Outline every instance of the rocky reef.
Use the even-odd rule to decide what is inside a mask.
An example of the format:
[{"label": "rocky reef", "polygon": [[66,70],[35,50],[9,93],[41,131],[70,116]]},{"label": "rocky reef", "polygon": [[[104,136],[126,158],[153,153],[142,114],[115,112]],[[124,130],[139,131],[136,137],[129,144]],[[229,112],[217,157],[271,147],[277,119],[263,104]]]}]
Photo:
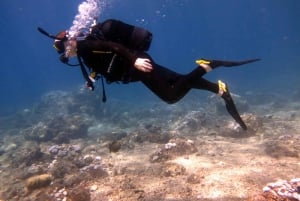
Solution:
[{"label": "rocky reef", "polygon": [[[249,92],[243,95],[233,95],[249,130],[244,132],[228,115],[220,98],[216,96],[196,98],[187,97],[180,103],[171,106],[161,102],[149,101],[142,104],[111,99],[104,105],[97,96],[80,88],[70,92],[56,91],[45,94],[38,103],[15,114],[0,119],[1,138],[0,143],[0,200],[21,201],[39,200],[48,201],[123,201],[182,200],[225,201],[232,200],[263,201],[300,200],[299,164],[300,150],[300,115],[299,92],[295,92],[291,99],[282,103],[280,95],[254,94]],[[266,101],[269,97],[273,101]]]}]

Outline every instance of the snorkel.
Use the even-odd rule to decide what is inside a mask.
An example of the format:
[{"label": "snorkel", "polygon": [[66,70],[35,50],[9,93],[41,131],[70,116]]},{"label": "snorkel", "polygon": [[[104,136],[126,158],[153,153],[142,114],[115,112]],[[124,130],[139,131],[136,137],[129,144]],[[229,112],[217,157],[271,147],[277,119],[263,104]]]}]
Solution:
[{"label": "snorkel", "polygon": [[39,32],[46,36],[50,38],[59,40],[63,40],[65,38],[60,38],[48,33],[48,32],[43,29],[40,27],[37,28]]}]

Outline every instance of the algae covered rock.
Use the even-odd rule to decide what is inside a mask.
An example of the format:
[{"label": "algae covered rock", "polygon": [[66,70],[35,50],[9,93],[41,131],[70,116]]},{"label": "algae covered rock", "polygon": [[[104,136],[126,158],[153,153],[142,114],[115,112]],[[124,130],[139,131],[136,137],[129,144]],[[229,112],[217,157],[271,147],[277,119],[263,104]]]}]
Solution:
[{"label": "algae covered rock", "polygon": [[48,174],[43,174],[39,175],[33,176],[27,179],[25,184],[28,191],[30,191],[40,188],[48,186],[52,181],[52,175]]}]

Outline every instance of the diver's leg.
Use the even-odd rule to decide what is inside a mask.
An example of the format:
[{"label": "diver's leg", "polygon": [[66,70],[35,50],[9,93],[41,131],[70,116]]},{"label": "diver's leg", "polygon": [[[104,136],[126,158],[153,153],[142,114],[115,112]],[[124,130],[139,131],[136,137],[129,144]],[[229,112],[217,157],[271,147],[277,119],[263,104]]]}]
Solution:
[{"label": "diver's leg", "polygon": [[184,75],[177,73],[167,68],[162,66],[155,63],[151,56],[146,53],[138,53],[138,57],[142,58],[146,58],[150,59],[153,66],[153,70],[149,72],[142,72],[133,67],[131,70],[131,82],[136,81],[140,81],[156,95],[166,102],[170,104],[174,103],[178,101],[185,96],[190,89],[189,85],[185,84],[184,80]]},{"label": "diver's leg", "polygon": [[245,130],[247,130],[247,126],[246,125],[240,116],[238,110],[237,110],[234,102],[229,91],[228,86],[224,83],[220,81],[218,82],[219,90],[219,95],[224,99],[226,108],[228,112],[239,125]]},{"label": "diver's leg", "polygon": [[182,75],[156,64],[151,72],[147,73],[136,71],[135,77],[139,77],[137,78],[154,93],[163,100],[168,103],[174,103],[178,101],[186,95],[190,89],[194,88],[197,89],[207,90],[219,95],[225,100],[226,108],[229,113],[241,127],[246,131],[247,127],[241,118],[236,108],[227,86],[223,83],[219,81],[219,84],[213,83],[201,77],[206,73],[204,69],[199,67],[190,73],[186,75]]},{"label": "diver's leg", "polygon": [[[218,87],[211,86],[211,84],[205,81],[201,82],[203,75],[207,73],[205,69],[199,66],[187,75],[183,75],[175,72],[167,68],[152,62],[154,66],[152,71],[148,73],[140,72],[137,73],[141,74],[138,76],[143,83],[153,92],[158,96],[165,101],[169,103],[174,103],[178,101],[182,98],[189,92],[191,88],[195,88],[209,90],[213,92],[217,93]],[[196,80],[196,84],[192,83]],[[205,85],[208,84],[209,86]]]},{"label": "diver's leg", "polygon": [[138,77],[139,80],[156,95],[166,102],[171,104],[176,102],[186,95],[190,89],[191,89],[189,84],[184,80],[186,80],[184,75],[177,73],[157,64],[154,64],[153,70],[151,72],[145,73],[146,72],[135,71],[135,76],[133,77]]},{"label": "diver's leg", "polygon": [[[152,71],[148,73],[146,73],[139,71],[134,68],[132,76],[135,77],[134,80],[140,80],[146,86],[154,93],[163,100],[168,103],[174,103],[178,101],[186,95],[191,88],[207,90],[220,95],[224,99],[226,106],[226,108],[229,113],[241,127],[246,131],[247,127],[241,118],[236,108],[227,86],[224,83],[220,82],[217,84],[210,82],[201,77],[208,72],[206,68],[201,65],[194,70],[190,73],[186,75],[182,75],[168,69],[155,63],[148,54],[146,57],[150,58],[152,63],[154,67]],[[254,62],[249,60],[248,61],[229,63],[222,62],[223,65],[241,65],[247,63]],[[218,67],[217,63],[220,62],[213,61],[213,68]]]},{"label": "diver's leg", "polygon": [[239,112],[238,111],[232,98],[228,88],[226,84],[220,81],[217,83],[219,84],[213,83],[205,79],[200,77],[201,78],[191,80],[191,88],[193,88],[211,91],[212,92],[216,94],[217,94],[224,99],[226,108],[228,112],[239,125],[245,130],[247,130],[247,126],[246,125],[240,116]]},{"label": "diver's leg", "polygon": [[227,67],[231,67],[238,66],[250,63],[261,60],[259,59],[253,59],[241,61],[229,61],[215,60],[201,59],[196,61],[197,64],[202,67],[208,72],[211,70],[221,66]]}]

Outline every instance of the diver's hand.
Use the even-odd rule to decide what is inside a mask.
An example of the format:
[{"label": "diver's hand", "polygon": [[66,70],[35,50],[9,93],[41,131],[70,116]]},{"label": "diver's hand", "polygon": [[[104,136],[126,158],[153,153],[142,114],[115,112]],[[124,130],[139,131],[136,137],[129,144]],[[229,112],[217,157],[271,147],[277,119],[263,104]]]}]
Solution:
[{"label": "diver's hand", "polygon": [[153,69],[152,65],[150,60],[146,58],[137,58],[134,64],[134,67],[141,71],[146,72],[151,72]]}]

